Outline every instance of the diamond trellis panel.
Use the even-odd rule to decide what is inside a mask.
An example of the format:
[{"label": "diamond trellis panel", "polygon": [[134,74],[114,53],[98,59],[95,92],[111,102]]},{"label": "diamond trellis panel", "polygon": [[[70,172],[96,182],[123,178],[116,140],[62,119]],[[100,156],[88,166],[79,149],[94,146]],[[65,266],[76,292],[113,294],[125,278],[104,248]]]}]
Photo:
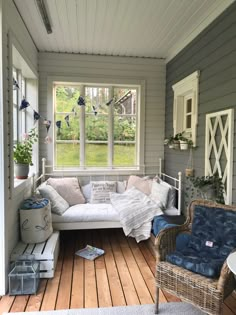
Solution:
[{"label": "diamond trellis panel", "polygon": [[218,172],[221,177],[225,187],[225,204],[231,204],[232,200],[232,186],[233,152],[233,145],[234,123],[234,113],[233,109],[232,109],[222,111],[209,114],[206,115],[206,130],[205,153],[205,175],[211,175]]}]

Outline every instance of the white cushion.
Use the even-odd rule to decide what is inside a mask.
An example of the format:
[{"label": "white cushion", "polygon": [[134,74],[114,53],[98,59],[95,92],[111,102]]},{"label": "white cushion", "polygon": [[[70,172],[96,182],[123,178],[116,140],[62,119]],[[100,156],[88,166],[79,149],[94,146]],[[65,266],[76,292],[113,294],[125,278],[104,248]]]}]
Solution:
[{"label": "white cushion", "polygon": [[51,211],[59,215],[62,215],[69,207],[69,205],[67,201],[62,198],[52,186],[45,184],[43,184],[39,186],[38,189],[42,197],[49,199],[51,203]]},{"label": "white cushion", "polygon": [[169,188],[168,199],[166,207],[167,209],[172,208],[176,206],[176,189],[172,186],[166,182],[160,179],[159,181],[161,185],[165,186]]},{"label": "white cushion", "polygon": [[98,205],[88,203],[86,204],[80,204],[69,207],[69,209],[60,216],[53,214],[52,217],[53,222],[64,223],[88,222],[92,221],[94,222],[111,221],[115,221],[119,222],[119,217],[117,212],[111,204],[96,204]]},{"label": "white cushion", "polygon": [[127,181],[123,180],[125,181],[117,181],[117,193],[124,193],[126,189]]},{"label": "white cushion", "polygon": [[67,177],[63,178],[48,178],[47,183],[53,187],[68,203],[71,206],[77,204],[81,204],[85,203],[85,199],[80,189],[79,183],[77,178],[73,177]]},{"label": "white cushion", "polygon": [[110,192],[116,192],[116,182],[114,181],[93,181],[95,182],[91,182],[91,198],[90,203],[97,203],[95,204],[102,203],[110,203]]},{"label": "white cushion", "polygon": [[144,177],[144,178],[138,176],[132,175],[130,175],[128,181],[127,186],[127,190],[131,188],[131,187],[135,187],[136,188],[145,194],[148,195],[151,193],[152,180],[148,177]]},{"label": "white cushion", "polygon": [[87,184],[82,186],[81,189],[83,194],[85,198],[85,200],[87,203],[90,202],[91,196],[91,191],[92,187],[91,183],[89,183]]},{"label": "white cushion", "polygon": [[155,181],[153,181],[152,186],[152,188],[150,198],[153,200],[157,202],[161,202],[163,207],[166,208],[168,199],[168,195],[170,188],[168,186],[162,185],[158,183]]}]

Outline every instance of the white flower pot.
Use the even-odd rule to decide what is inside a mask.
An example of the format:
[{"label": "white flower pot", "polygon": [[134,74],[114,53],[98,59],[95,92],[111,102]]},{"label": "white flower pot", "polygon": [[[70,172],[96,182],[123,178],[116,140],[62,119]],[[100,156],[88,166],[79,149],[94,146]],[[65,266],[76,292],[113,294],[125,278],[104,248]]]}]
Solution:
[{"label": "white flower pot", "polygon": [[14,172],[15,170],[15,177],[18,179],[27,179],[28,177],[29,169],[29,165],[27,164],[15,163]]},{"label": "white flower pot", "polygon": [[184,141],[180,141],[180,149],[183,150],[187,150],[188,148],[188,143]]}]

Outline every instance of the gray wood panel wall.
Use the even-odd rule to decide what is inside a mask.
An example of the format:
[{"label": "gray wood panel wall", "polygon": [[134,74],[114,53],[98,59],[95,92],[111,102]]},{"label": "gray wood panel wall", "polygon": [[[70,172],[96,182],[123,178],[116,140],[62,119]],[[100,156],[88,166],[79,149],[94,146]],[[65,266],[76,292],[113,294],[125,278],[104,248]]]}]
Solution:
[{"label": "gray wood panel wall", "polygon": [[[204,175],[205,151],[205,114],[231,108],[236,109],[236,4],[235,2],[223,13],[206,29],[184,49],[173,59],[167,64],[166,95],[165,135],[168,136],[173,133],[173,94],[172,85],[182,79],[196,70],[200,70],[199,99],[197,137],[197,147],[193,152],[195,173],[198,177]],[[173,150],[165,147],[165,171],[173,175],[180,171],[184,172],[189,158],[189,152]],[[235,110],[234,145],[233,197],[233,203],[236,204],[236,112]]]},{"label": "gray wood panel wall", "polygon": [[[40,114],[53,121],[52,117],[48,117],[49,113],[49,106],[53,105],[48,103],[48,88],[47,83],[48,77],[61,76],[67,77],[72,76],[78,78],[84,76],[93,79],[93,78],[116,79],[133,79],[145,81],[145,103],[141,106],[145,106],[144,153],[144,161],[146,168],[146,172],[151,173],[158,173],[157,167],[152,167],[159,165],[159,158],[164,158],[164,150],[163,146],[164,132],[165,102],[165,86],[166,68],[164,60],[156,59],[101,56],[49,53],[39,53],[39,102]],[[46,131],[45,127],[40,127],[40,158],[46,157],[49,161],[53,159],[47,146],[44,142]]]}]

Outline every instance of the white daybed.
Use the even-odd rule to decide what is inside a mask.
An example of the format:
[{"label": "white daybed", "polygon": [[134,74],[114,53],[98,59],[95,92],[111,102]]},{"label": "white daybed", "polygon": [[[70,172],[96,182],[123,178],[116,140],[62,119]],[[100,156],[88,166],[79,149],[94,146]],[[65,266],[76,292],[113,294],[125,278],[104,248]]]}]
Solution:
[{"label": "white daybed", "polygon": [[[118,213],[111,204],[94,204],[86,203],[84,204],[79,204],[72,206],[61,215],[59,215],[52,213],[52,225],[55,230],[66,230],[89,229],[112,228],[121,228],[122,226],[120,222]],[[167,180],[171,186],[176,192],[177,198],[177,208],[173,207],[165,210],[165,214],[170,215],[181,215],[181,172],[179,172],[177,179],[162,172],[162,162],[160,158],[159,171],[158,176],[164,180]],[[42,184],[48,177],[56,177],[56,174],[46,173],[46,168],[51,167],[46,165],[46,159],[42,159],[42,175],[34,182],[39,182],[40,179]]]}]

